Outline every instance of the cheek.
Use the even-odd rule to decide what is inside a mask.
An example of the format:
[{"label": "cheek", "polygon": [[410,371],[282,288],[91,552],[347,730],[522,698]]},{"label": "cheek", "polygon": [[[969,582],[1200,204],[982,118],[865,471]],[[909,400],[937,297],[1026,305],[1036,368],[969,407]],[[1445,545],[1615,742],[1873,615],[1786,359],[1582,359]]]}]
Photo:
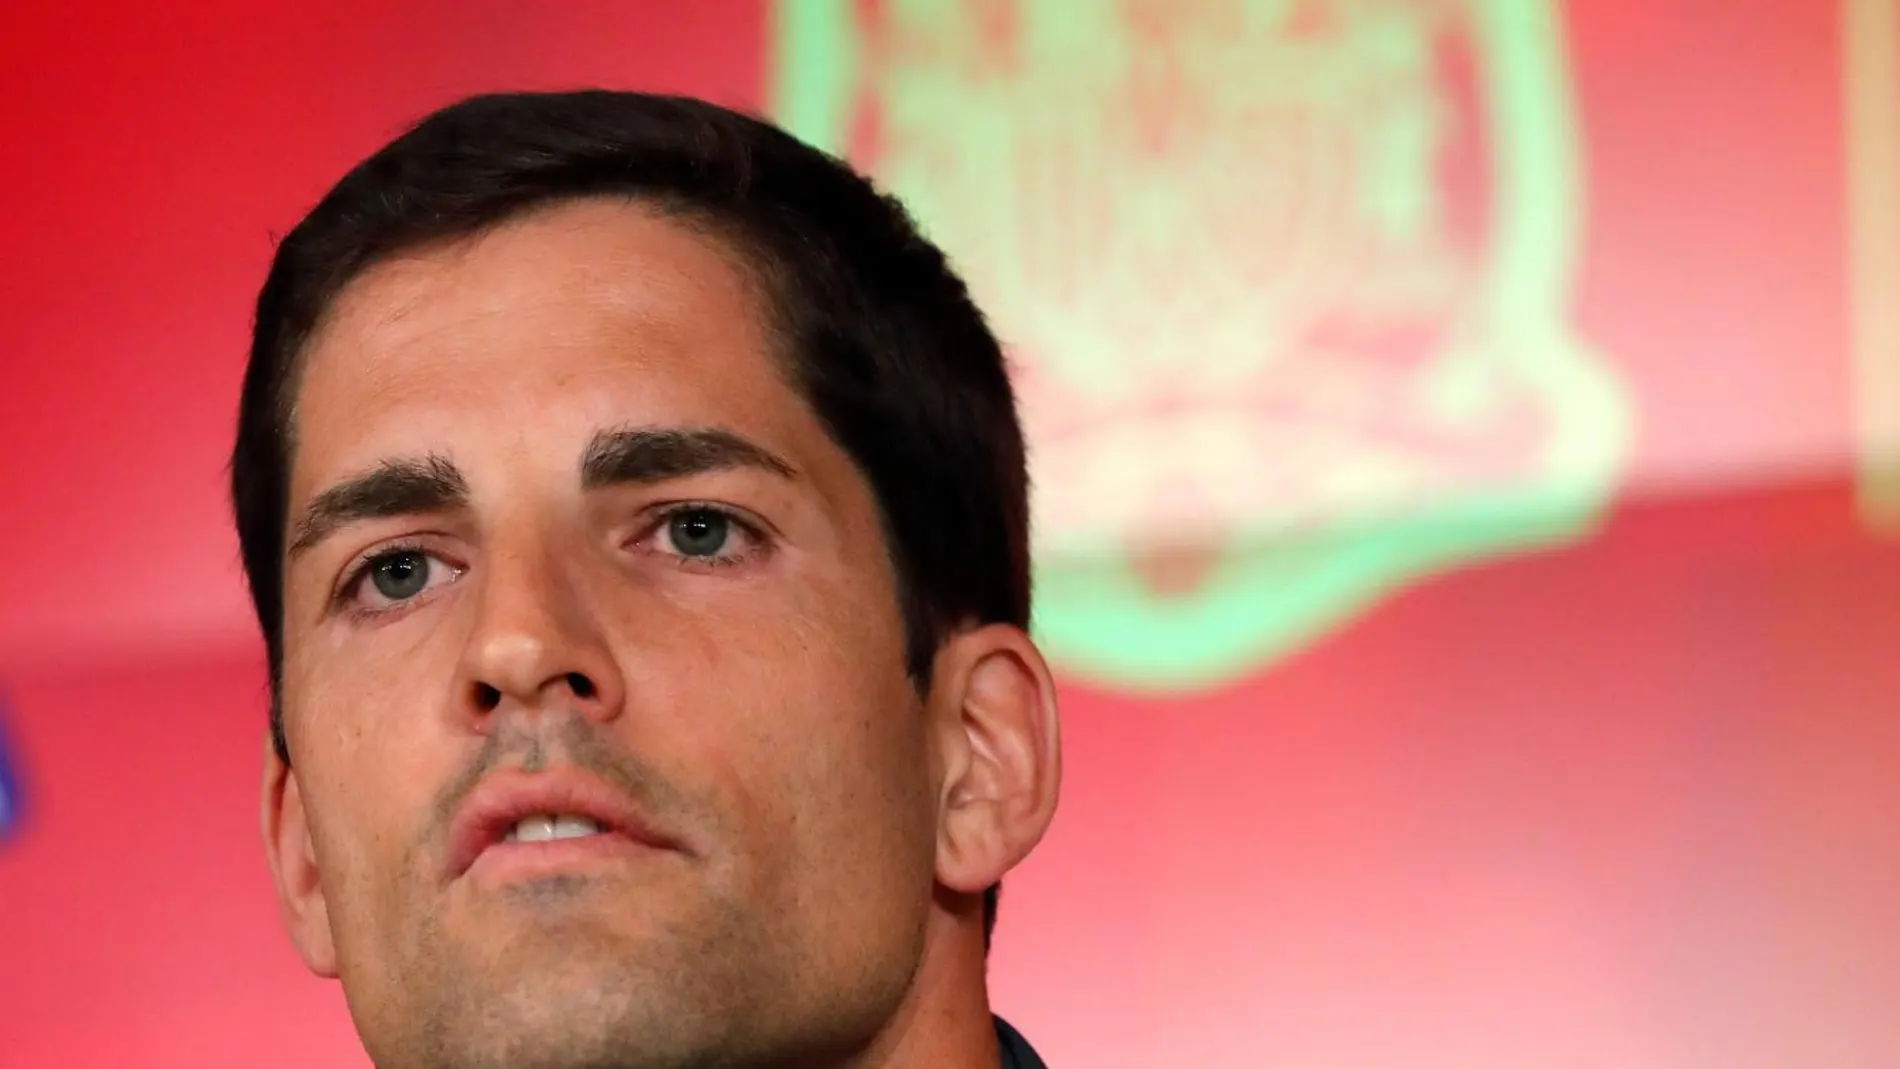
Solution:
[{"label": "cheek", "polygon": [[802,882],[883,880],[904,871],[920,859],[927,870],[931,851],[918,842],[929,837],[929,793],[921,709],[902,665],[902,641],[894,613],[840,600],[802,608],[775,628],[777,641],[721,671],[749,692],[736,704],[744,721],[739,735],[748,752],[729,755],[735,766],[749,768],[745,800],[754,810],[754,827],[776,828],[781,839],[767,846]]},{"label": "cheek", "polygon": [[[857,777],[892,760],[891,748],[904,739],[903,715],[915,697],[903,670],[903,641],[895,611],[849,584],[804,582],[736,598],[710,612],[705,605],[682,607],[675,618],[646,621],[648,649],[657,654],[653,676],[661,689],[683,681],[696,693],[656,704],[692,711],[694,723],[680,725],[689,735],[703,734],[700,744],[773,779],[788,777],[826,783]],[[631,700],[638,704],[638,689],[631,689]]]},{"label": "cheek", "polygon": [[894,601],[877,584],[855,577],[806,573],[782,583],[731,589],[732,594],[647,608],[646,618],[618,620],[629,674],[626,743],[637,751],[669,753],[682,772],[718,797],[713,806],[728,818],[727,836],[744,842],[746,855],[778,872],[808,866],[821,846],[827,854],[916,837],[920,804],[928,799],[921,719],[914,690],[903,670],[903,639]]},{"label": "cheek", "polygon": [[448,722],[445,713],[459,658],[459,615],[430,606],[382,625],[350,627],[337,620],[286,635],[284,675],[284,715],[294,750],[305,748],[338,755],[340,768],[371,767],[380,761],[407,760],[438,745]]},{"label": "cheek", "polygon": [[[388,643],[384,648],[344,646],[321,634],[312,634],[293,647],[299,654],[286,658],[283,701],[293,756],[304,790],[314,848],[336,925],[348,925],[376,899],[398,892],[415,867],[430,811],[430,789],[448,773],[438,765],[451,748],[426,739],[426,725],[439,717],[440,702],[425,690],[426,673],[420,672],[401,643]],[[339,939],[348,939],[359,926],[339,929]]]}]

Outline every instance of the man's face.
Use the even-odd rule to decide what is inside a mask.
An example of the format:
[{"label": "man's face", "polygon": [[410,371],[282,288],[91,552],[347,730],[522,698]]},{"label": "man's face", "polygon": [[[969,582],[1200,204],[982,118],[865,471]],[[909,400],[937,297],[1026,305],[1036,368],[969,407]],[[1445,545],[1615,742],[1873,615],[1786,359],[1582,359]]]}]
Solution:
[{"label": "man's face", "polygon": [[895,1009],[920,956],[933,879],[936,761],[919,699],[908,678],[893,576],[869,487],[788,383],[757,293],[725,245],[626,201],[593,200],[544,209],[467,240],[397,256],[347,287],[311,345],[295,405],[282,699],[293,764],[278,810],[306,823],[315,919],[297,939],[313,966],[339,974],[368,1051],[381,1066],[591,1065],[630,1050],[661,1066],[695,1055],[818,1052],[862,1039]]}]

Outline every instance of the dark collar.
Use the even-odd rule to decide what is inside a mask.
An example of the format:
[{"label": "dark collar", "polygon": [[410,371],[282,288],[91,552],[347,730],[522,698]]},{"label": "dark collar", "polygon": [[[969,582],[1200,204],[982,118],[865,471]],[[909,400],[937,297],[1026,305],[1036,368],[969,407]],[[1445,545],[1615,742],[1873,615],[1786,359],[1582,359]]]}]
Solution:
[{"label": "dark collar", "polygon": [[1046,1069],[1044,1063],[1020,1033],[999,1017],[992,1017],[1001,1053],[1001,1069]]}]

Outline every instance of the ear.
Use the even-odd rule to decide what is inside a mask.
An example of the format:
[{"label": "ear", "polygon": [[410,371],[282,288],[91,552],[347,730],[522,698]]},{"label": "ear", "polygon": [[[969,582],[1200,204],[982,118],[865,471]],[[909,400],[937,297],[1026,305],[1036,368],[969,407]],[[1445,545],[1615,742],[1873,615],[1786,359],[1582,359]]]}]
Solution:
[{"label": "ear", "polygon": [[337,956],[330,928],[326,903],[297,775],[278,755],[266,733],[261,818],[264,846],[277,895],[281,920],[294,945],[308,967],[318,975],[332,979],[338,976]]},{"label": "ear", "polygon": [[1039,843],[1054,815],[1060,788],[1059,726],[1054,683],[1047,664],[1027,634],[1015,626],[996,623],[957,634],[940,648],[932,673],[931,715],[941,763],[936,878],[946,889],[977,895],[997,882]]}]

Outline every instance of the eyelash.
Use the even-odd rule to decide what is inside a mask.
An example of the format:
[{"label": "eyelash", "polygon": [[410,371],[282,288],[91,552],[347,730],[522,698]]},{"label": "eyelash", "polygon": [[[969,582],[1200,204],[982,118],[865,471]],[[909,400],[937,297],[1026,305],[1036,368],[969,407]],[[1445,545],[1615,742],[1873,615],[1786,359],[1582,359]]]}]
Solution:
[{"label": "eyelash", "polygon": [[347,573],[334,598],[334,605],[359,616],[380,616],[400,611],[418,603],[422,598],[410,598],[382,608],[366,607],[355,603],[363,584],[368,581],[371,570],[380,562],[389,558],[409,554],[421,556],[437,561],[450,568],[458,576],[465,569],[451,565],[430,552],[420,539],[406,538],[379,546],[374,551],[360,558]]},{"label": "eyelash", "polygon": [[[658,555],[674,557],[675,566],[688,571],[700,569],[714,570],[744,565],[769,552],[769,540],[757,524],[746,519],[730,508],[709,502],[685,501],[663,506],[642,529],[644,533],[633,544],[643,544],[660,535],[675,518],[688,513],[703,512],[720,516],[753,544],[746,552],[728,556],[701,557],[658,551]],[[427,557],[449,567],[458,576],[465,569],[444,563],[418,539],[408,538],[378,546],[375,551],[362,557],[350,568],[332,600],[336,606],[362,616],[379,616],[400,611],[418,603],[421,597],[407,599],[382,608],[368,608],[354,603],[374,566],[388,558],[409,554]]]},{"label": "eyelash", "polygon": [[749,521],[731,508],[710,502],[684,501],[667,504],[654,514],[651,522],[643,526],[644,533],[634,544],[643,544],[662,534],[675,518],[688,513],[702,512],[718,515],[753,545],[748,551],[730,556],[696,557],[684,554],[660,553],[675,558],[674,564],[684,570],[728,568],[749,563],[770,551],[769,541],[759,524]]}]

